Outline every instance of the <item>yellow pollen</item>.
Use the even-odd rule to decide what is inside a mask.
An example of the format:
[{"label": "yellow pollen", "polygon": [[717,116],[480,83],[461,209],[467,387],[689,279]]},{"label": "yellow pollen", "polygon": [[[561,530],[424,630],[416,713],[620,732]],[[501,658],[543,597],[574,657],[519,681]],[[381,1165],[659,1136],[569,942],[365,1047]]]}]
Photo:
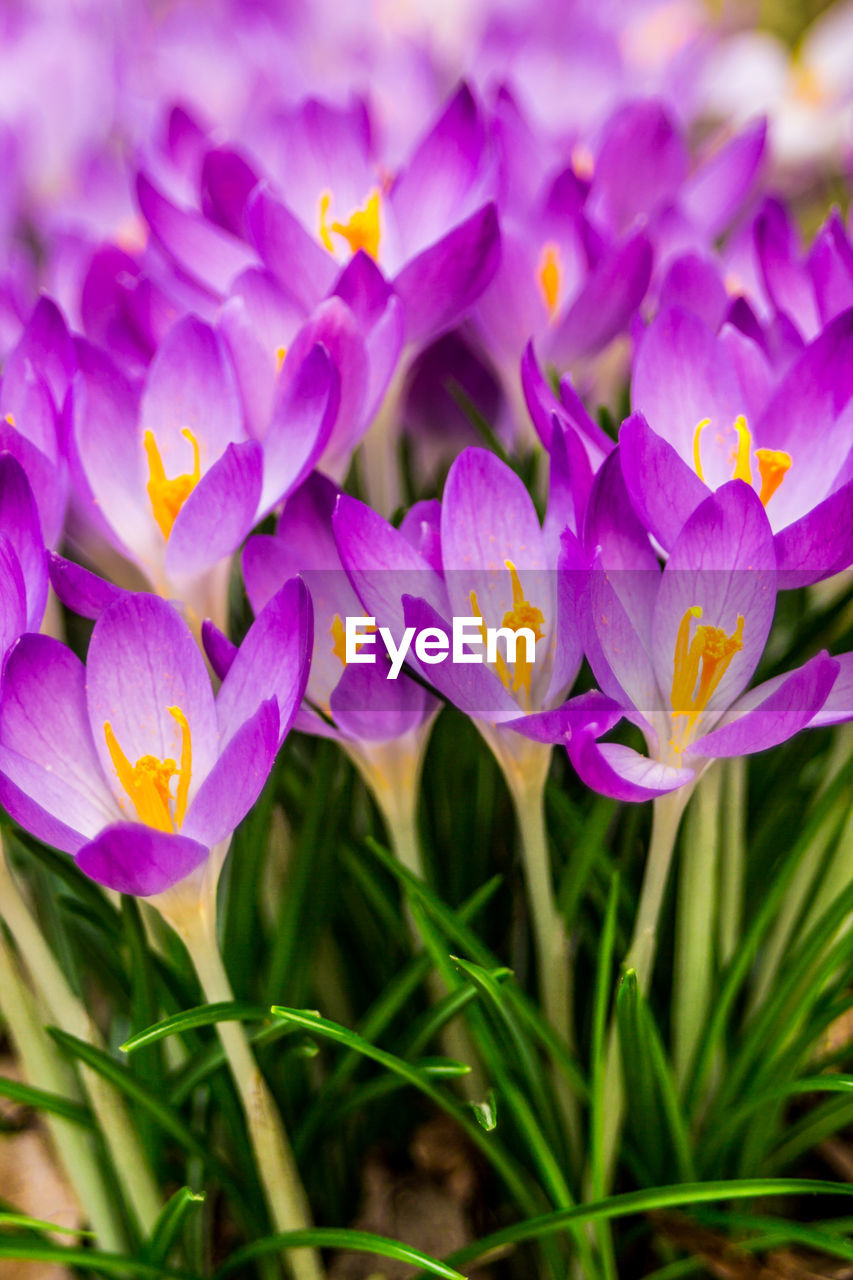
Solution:
[{"label": "yellow pollen", "polygon": [[761,480],[760,500],[765,507],[781,484],[792,464],[792,460],[789,454],[783,451],[762,448],[755,451]]},{"label": "yellow pollen", "polygon": [[744,415],[740,415],[735,419],[734,428],[738,436],[738,440],[734,456],[735,466],[732,478],[742,480],[751,485],[752,481],[750,457],[751,437]]},{"label": "yellow pollen", "polygon": [[7,413],[5,416],[5,420],[8,424],[14,428],[16,425],[14,417],[12,413]]},{"label": "yellow pollen", "polygon": [[286,346],[279,346],[276,351],[277,373],[280,372],[287,354],[287,350]]},{"label": "yellow pollen", "polygon": [[[346,666],[346,637],[345,628],[340,616],[336,614],[328,633],[333,637],[332,653],[340,660],[342,666]],[[361,627],[361,636],[356,642],[356,649],[364,642],[365,634],[377,632],[377,626]]]},{"label": "yellow pollen", "polygon": [[683,725],[670,744],[675,751],[681,753],[689,743],[698,723],[711,697],[719,685],[735,654],[743,648],[744,617],[739,614],[735,631],[730,636],[721,628],[708,625],[698,625],[691,641],[690,632],[692,620],[702,618],[701,606],[693,606],[686,611],[680,623],[676,637],[671,702],[674,720],[684,720]]},{"label": "yellow pollen", "polygon": [[550,319],[554,318],[557,308],[562,279],[562,271],[560,263],[558,247],[553,242],[544,246],[540,255],[537,273],[537,279]]},{"label": "yellow pollen", "polygon": [[695,429],[693,442],[694,464],[694,468],[698,478],[704,482],[704,476],[701,461],[701,456],[700,439],[702,431],[710,424],[710,419],[706,418],[699,422]]},{"label": "yellow pollen", "polygon": [[380,191],[375,188],[370,192],[363,208],[353,210],[346,222],[335,221],[330,224],[328,220],[332,202],[332,195],[327,190],[321,194],[319,204],[319,237],[325,248],[330,252],[335,253],[335,245],[332,239],[332,233],[339,235],[347,242],[353,255],[361,248],[370,255],[374,260],[378,259],[380,240]]},{"label": "yellow pollen", "polygon": [[[147,825],[161,831],[174,833],[180,830],[185,816],[192,769],[192,753],[190,727],[180,707],[169,707],[169,712],[180,726],[182,738],[180,766],[173,758],[161,759],[152,755],[143,755],[132,765],[120,746],[109,722],[104,723],[105,739],[112,762],[120,782],[141,821]],[[177,786],[172,812],[171,782],[177,775]]]},{"label": "yellow pollen", "polygon": [[200,479],[200,465],[199,448],[195,435],[188,429],[184,429],[181,434],[191,443],[194,456],[193,472],[169,479],[166,475],[161,456],[153,433],[149,429],[145,432],[144,443],[149,469],[149,478],[147,489],[154,517],[165,539],[169,538],[177,515]]},{"label": "yellow pollen", "polygon": [[[510,571],[513,596],[513,607],[504,614],[501,626],[516,631],[526,627],[532,631],[536,642],[543,638],[544,615],[540,609],[526,600],[516,567],[512,561],[505,559],[505,566]],[[520,644],[516,650],[516,659],[511,677],[507,663],[499,651],[496,656],[495,669],[505,687],[514,694],[523,689],[525,693],[527,709],[530,709],[530,690],[533,664],[527,660],[526,647]],[[475,590],[470,595],[472,615],[480,618],[480,631],[485,644],[487,633]]]}]

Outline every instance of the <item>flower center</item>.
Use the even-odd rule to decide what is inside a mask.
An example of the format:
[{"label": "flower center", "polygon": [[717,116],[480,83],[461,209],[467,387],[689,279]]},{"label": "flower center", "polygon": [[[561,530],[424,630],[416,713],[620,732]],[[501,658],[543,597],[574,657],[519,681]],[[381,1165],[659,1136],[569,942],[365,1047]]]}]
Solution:
[{"label": "flower center", "polygon": [[558,247],[552,243],[548,243],[542,249],[539,260],[536,277],[539,288],[548,312],[549,320],[553,320],[557,310],[562,281],[562,270]]},{"label": "flower center", "polygon": [[[335,614],[329,633],[333,638],[332,652],[340,661],[342,666],[346,667],[346,635],[345,628],[340,616]],[[362,635],[355,640],[356,650],[364,643],[366,634],[377,632],[377,627],[373,625],[362,628]]]},{"label": "flower center", "polygon": [[[517,632],[524,627],[532,631],[536,642],[543,638],[544,615],[540,609],[526,600],[516,567],[512,561],[506,559],[505,564],[511,575],[513,598],[513,607],[504,614],[501,627]],[[528,660],[526,644],[521,643],[516,646],[516,658],[511,675],[506,660],[499,651],[496,655],[494,667],[504,686],[513,693],[524,691],[528,712],[530,708],[530,691],[533,662]],[[487,643],[487,631],[478,602],[476,591],[472,590],[470,596],[472,615],[480,618],[480,628],[484,643]]]},{"label": "flower center", "polygon": [[154,517],[165,539],[169,538],[176,518],[188,497],[200,479],[199,447],[195,435],[187,427],[181,433],[191,444],[194,456],[193,471],[170,479],[166,475],[162,460],[154,435],[147,429],[144,436],[144,445],[148,461],[149,475],[147,489]]},{"label": "flower center", "polygon": [[321,194],[319,204],[319,238],[329,252],[334,253],[336,248],[332,237],[333,233],[343,238],[349,246],[351,253],[355,254],[360,248],[366,251],[374,260],[378,260],[380,239],[380,192],[375,187],[369,194],[364,207],[353,210],[347,222],[328,222],[332,203],[332,194],[328,190]]},{"label": "flower center", "polygon": [[[161,759],[152,755],[143,755],[132,765],[120,746],[109,722],[104,723],[105,738],[110,757],[119,779],[139,818],[142,822],[161,831],[174,833],[180,830],[185,816],[192,769],[192,753],[190,728],[182,710],[175,706],[167,708],[180,727],[182,740],[180,766],[171,758]],[[171,782],[176,776],[177,784],[174,798],[171,792]]]},{"label": "flower center", "polygon": [[674,735],[669,744],[675,753],[681,753],[689,744],[708,702],[719,685],[735,654],[743,648],[744,617],[739,614],[735,630],[730,636],[721,628],[708,625],[698,625],[691,640],[690,633],[691,621],[702,617],[702,607],[697,605],[688,609],[679,624],[674,653],[674,669],[671,700]]},{"label": "flower center", "polygon": [[[760,482],[759,497],[765,508],[780,486],[792,464],[792,459],[787,452],[765,448],[755,449],[753,456],[757,459]],[[729,460],[734,466],[732,478],[743,480],[752,486],[753,482],[750,456],[751,435],[744,416],[739,414],[733,425],[738,440],[731,452]],[[693,440],[694,468],[700,480],[704,480],[701,458],[701,435],[705,428],[710,425],[710,419],[704,419],[696,427]]]}]

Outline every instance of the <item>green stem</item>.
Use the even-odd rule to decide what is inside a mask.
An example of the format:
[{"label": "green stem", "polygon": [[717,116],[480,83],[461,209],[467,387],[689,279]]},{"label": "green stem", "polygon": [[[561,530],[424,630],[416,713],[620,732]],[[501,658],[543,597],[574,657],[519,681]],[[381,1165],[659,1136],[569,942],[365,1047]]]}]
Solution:
[{"label": "green stem", "polygon": [[714,934],[720,826],[721,775],[716,765],[712,765],[699,782],[687,814],[687,830],[683,841],[678,883],[673,1000],[673,1058],[676,1079],[682,1086],[687,1078],[703,1029],[709,1005],[713,967]]},{"label": "green stem", "polygon": [[[217,1029],[244,1113],[250,1139],[275,1230],[281,1232],[313,1229],[310,1209],[288,1138],[273,1098],[254,1058],[241,1022],[220,1022]],[[191,909],[168,916],[185,944],[195,967],[205,997],[209,1003],[231,1002],[234,997],[221,957],[215,934],[215,910],[208,910],[203,900],[195,911]],[[286,1257],[295,1280],[323,1280],[324,1272],[319,1252],[312,1248],[293,1249]]]},{"label": "green stem", "polygon": [[727,966],[736,952],[740,937],[743,905],[743,891],[746,848],[747,761],[742,756],[721,762],[723,773],[723,799],[722,803],[719,893],[719,950],[721,967]]},{"label": "green stem", "polygon": [[[22,896],[5,856],[0,849],[0,895],[3,917],[33,982],[56,1025],[69,1034],[98,1048],[103,1048],[102,1038],[83,1005],[74,994]],[[144,1151],[124,1100],[114,1087],[98,1073],[81,1065],[81,1078],[113,1162],[119,1184],[143,1234],[148,1236],[160,1212],[160,1197]]]},{"label": "green stem", "polygon": [[[689,798],[689,785],[654,800],[651,838],[632,939],[622,965],[622,972],[634,969],[640,991],[645,997],[649,990],[656,952],[659,920],[682,812]],[[613,1022],[609,1036],[605,1080],[604,1130],[603,1147],[607,1185],[611,1182],[617,1145],[624,1115],[625,1100],[621,1069],[617,1028]]]},{"label": "green stem", "polygon": [[[3,931],[0,925],[0,1007],[12,1037],[26,1077],[30,1084],[65,1097],[74,1096],[73,1077],[59,1058],[56,1047],[45,1033],[33,1006],[32,996],[24,982]],[[78,1126],[56,1116],[46,1115],[45,1119],[55,1148],[66,1174],[95,1233],[99,1248],[108,1252],[122,1252],[126,1245],[124,1233],[108,1191],[91,1136]]]}]

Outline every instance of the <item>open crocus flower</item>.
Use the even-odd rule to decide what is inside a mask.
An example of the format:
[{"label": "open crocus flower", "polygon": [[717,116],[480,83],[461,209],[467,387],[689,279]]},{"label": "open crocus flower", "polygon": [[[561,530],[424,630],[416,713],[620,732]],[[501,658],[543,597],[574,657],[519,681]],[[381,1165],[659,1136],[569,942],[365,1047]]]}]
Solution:
[{"label": "open crocus flower", "polygon": [[0,799],[10,814],[37,837],[74,856],[85,873],[109,888],[141,896],[161,895],[205,868],[215,881],[233,831],[259,794],[303,695],[311,640],[310,604],[302,584],[290,581],[255,622],[215,699],[202,655],[189,630],[171,605],[151,595],[126,595],[105,610],[93,631],[86,666],[60,642],[46,636],[24,635],[9,657],[0,706]]},{"label": "open crocus flower", "polygon": [[[326,351],[317,344],[301,360],[282,393],[263,443],[247,436],[239,393],[228,354],[214,329],[190,315],[173,325],[147,372],[141,395],[101,351],[80,345],[80,369],[73,386],[73,456],[75,485],[82,514],[111,545],[137,565],[158,594],[183,601],[189,618],[223,617],[229,560],[258,518],[306,474],[328,438],[337,408],[337,376]],[[85,613],[90,574],[68,572],[63,581],[65,603]],[[74,590],[78,576],[84,589]]]},{"label": "open crocus flower", "polygon": [[[758,495],[743,481],[730,481],[701,503],[684,524],[662,572],[646,539],[612,502],[595,504],[591,512],[592,535],[602,546],[610,567],[597,556],[580,599],[587,655],[603,692],[645,734],[647,757],[627,746],[596,741],[613,723],[575,727],[567,744],[572,764],[588,786],[621,800],[646,800],[690,783],[713,758],[749,754],[778,744],[808,725],[825,705],[840,665],[822,653],[801,668],[744,694],[763,652],[775,608],[776,570],[772,531]],[[618,455],[606,462],[605,471],[619,469]]]},{"label": "open crocus flower", "polygon": [[[305,703],[294,722],[301,731],[338,740],[356,764],[387,814],[416,790],[429,732],[440,703],[403,672],[395,679],[388,679],[389,663],[378,654],[376,664],[347,664],[344,620],[362,615],[362,606],[343,570],[332,531],[332,514],[339,494],[334,484],[316,472],[288,501],[274,536],[256,535],[249,540],[243,554],[244,581],[251,605],[258,614],[286,580],[298,572],[311,595],[315,621],[314,645]],[[416,543],[423,513],[414,510],[404,524],[401,535]]]},{"label": "open crocus flower", "polygon": [[543,529],[527,490],[514,472],[491,452],[475,448],[465,450],[452,465],[445,486],[435,544],[441,560],[418,556],[402,534],[354,498],[340,497],[333,523],[341,560],[367,613],[390,628],[398,643],[406,629],[436,628],[450,638],[453,628],[450,619],[466,618],[483,639],[487,628],[529,629],[534,639],[532,655],[521,638],[511,659],[499,648],[493,661],[444,661],[430,666],[413,659],[413,665],[439,692],[472,718],[510,775],[527,767],[528,757],[536,753],[529,742],[509,731],[537,713],[560,707],[580,668],[581,646],[571,597],[562,593],[556,569],[561,531],[575,525],[574,497],[565,454],[558,446],[554,454],[548,515]]},{"label": "open crocus flower", "polygon": [[633,414],[620,431],[620,452],[626,486],[639,518],[664,548],[670,550],[686,520],[711,492],[736,477],[753,487],[766,511],[774,536],[780,587],[789,588],[813,583],[850,565],[853,557],[853,311],[846,311],[830,323],[774,385],[768,365],[755,343],[727,325],[718,337],[695,315],[674,308],[660,314],[644,335],[637,354],[632,391]]}]

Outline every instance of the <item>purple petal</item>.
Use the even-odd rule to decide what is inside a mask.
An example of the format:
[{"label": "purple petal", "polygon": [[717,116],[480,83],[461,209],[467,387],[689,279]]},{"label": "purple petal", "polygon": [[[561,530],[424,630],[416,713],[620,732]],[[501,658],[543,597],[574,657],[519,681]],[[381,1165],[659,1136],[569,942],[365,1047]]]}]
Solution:
[{"label": "purple petal", "polygon": [[662,103],[650,100],[629,103],[612,115],[605,128],[602,143],[596,159],[593,188],[597,202],[617,228],[624,229],[640,215],[647,215],[660,206],[673,200],[686,174],[687,152],[685,142],[675,127]]},{"label": "purple petal", "polygon": [[190,806],[182,829],[187,837],[201,841],[205,846],[210,847],[229,837],[257,799],[268,777],[275,759],[280,739],[278,711],[274,697],[260,704],[250,718],[240,724],[228,741]]},{"label": "purple petal", "polygon": [[102,613],[93,630],[87,662],[87,699],[90,728],[103,772],[120,804],[129,812],[129,802],[118,779],[105,738],[105,723],[109,722],[119,746],[131,764],[145,755],[181,761],[181,729],[168,709],[176,705],[183,713],[190,727],[192,750],[192,776],[190,800],[212,767],[217,754],[218,735],[213,694],[203,658],[189,629],[172,606],[155,596],[128,593]]},{"label": "purple petal", "polygon": [[621,706],[598,691],[594,690],[571,699],[554,709],[523,716],[516,720],[503,722],[503,728],[512,729],[533,740],[545,743],[566,743],[578,732],[585,730],[597,737],[611,730],[623,716],[623,710]]},{"label": "purple petal", "polygon": [[409,262],[395,278],[394,286],[405,308],[406,340],[408,344],[423,344],[459,320],[471,308],[496,273],[500,258],[500,233],[496,208],[489,203]]},{"label": "purple petal", "polygon": [[18,556],[5,534],[0,533],[0,683],[7,653],[16,640],[27,628],[27,612],[25,583]]},{"label": "purple petal", "polygon": [[378,659],[375,664],[351,665],[345,668],[330,698],[330,710],[338,728],[349,738],[369,742],[393,740],[420,727],[430,716],[438,711],[440,704],[418,683],[402,674],[395,680],[386,679],[388,665]]},{"label": "purple petal", "polygon": [[719,149],[694,172],[681,188],[680,199],[683,207],[693,222],[702,228],[709,240],[714,239],[725,231],[740,208],[755,179],[764,154],[767,132],[767,121],[761,119],[749,125]]},{"label": "purple petal", "polygon": [[18,461],[8,453],[0,453],[0,531],[8,538],[20,564],[26,593],[27,630],[37,631],[41,624],[47,598],[47,564],[38,511],[26,474]]},{"label": "purple petal", "polygon": [[780,589],[791,589],[815,583],[853,564],[853,481],[849,481],[802,517],[776,534],[774,539],[779,573],[778,584]]},{"label": "purple petal", "polygon": [[39,838],[70,853],[121,814],[107,786],[91,736],[86,705],[85,669],[79,659],[59,642],[47,636],[27,635],[17,644],[7,663],[0,706],[0,799],[13,817]]},{"label": "purple petal", "polygon": [[690,782],[695,775],[692,769],[674,767],[652,760],[621,744],[597,742],[591,731],[579,730],[568,742],[568,753],[572,764],[582,781],[599,793],[618,800],[640,802],[656,798]]},{"label": "purple petal", "polygon": [[48,556],[48,567],[51,584],[59,600],[73,612],[81,617],[96,620],[105,609],[124,594],[122,589],[79,565],[52,552]]},{"label": "purple petal", "polygon": [[77,864],[84,873],[100,884],[119,893],[142,897],[146,897],[162,893],[188,876],[205,862],[210,853],[207,847],[183,836],[165,833],[139,823],[125,822],[108,827],[95,839],[82,847],[76,855]]},{"label": "purple petal", "polygon": [[264,483],[260,511],[267,511],[284,496],[292,492],[310,472],[329,442],[338,416],[341,386],[337,370],[326,348],[319,343],[310,348],[302,358],[298,350],[290,353],[291,369],[275,405],[272,421],[264,439]]},{"label": "purple petal", "polygon": [[223,148],[208,151],[204,158],[201,174],[202,212],[226,231],[239,238],[244,236],[244,217],[247,200],[258,181],[257,175],[239,152]]},{"label": "purple petal", "polygon": [[727,313],[730,302],[718,266],[710,259],[691,253],[678,257],[669,266],[660,291],[658,309],[662,311],[674,306],[698,315],[712,331],[717,331]]},{"label": "purple petal", "polygon": [[770,681],[753,689],[733,706],[720,727],[695,740],[685,755],[689,760],[746,755],[767,749],[787,740],[812,722],[826,701],[839,672],[839,665],[824,652],[818,655],[793,673]]},{"label": "purple petal", "polygon": [[820,326],[813,289],[807,271],[800,261],[796,233],[782,204],[776,200],[767,200],[755,223],[755,241],[758,258],[767,292],[776,307],[794,321],[802,334],[808,338],[816,333]]},{"label": "purple petal", "polygon": [[238,649],[215,625],[210,619],[205,619],[202,625],[202,642],[205,654],[215,674],[219,680],[224,680],[236,656]]},{"label": "purple petal", "polygon": [[249,235],[265,264],[299,302],[306,312],[310,312],[333,285],[337,270],[335,259],[306,230],[285,204],[274,198],[262,182],[251,196],[246,206],[246,224]]},{"label": "purple petal", "polygon": [[286,583],[260,613],[250,628],[230,667],[217,697],[216,708],[221,742],[226,742],[267,698],[275,698],[280,723],[280,742],[284,738],[304,694],[313,639],[313,621],[311,603],[304,585],[298,578]]},{"label": "purple petal", "polygon": [[159,191],[145,174],[139,173],[136,186],[139,205],[155,239],[182,270],[214,293],[224,295],[237,274],[255,261],[255,256],[249,248],[196,213],[178,208]]},{"label": "purple petal", "polygon": [[619,438],[622,474],[631,503],[639,519],[665,549],[672,548],[690,514],[710,495],[707,487],[667,441],[651,429],[641,413],[635,412],[621,427]]},{"label": "purple petal", "polygon": [[197,574],[236,552],[254,524],[261,493],[263,474],[263,451],[256,441],[246,441],[238,444],[229,444],[222,455],[202,477],[190,494],[177,516],[167,543],[165,564],[169,576],[178,577]]},{"label": "purple petal", "polygon": [[815,727],[840,723],[853,719],[853,653],[844,653],[833,658],[839,669],[837,677],[825,702],[809,723],[811,727]]},{"label": "purple petal", "polygon": [[64,397],[76,369],[76,359],[73,344],[65,321],[58,307],[49,297],[42,296],[37,303],[20,339],[6,363],[4,370],[4,380],[13,383],[26,376],[26,366],[29,361],[46,380],[55,406],[61,408]]},{"label": "purple petal", "polygon": [[618,248],[596,267],[563,319],[548,337],[547,344],[558,363],[565,365],[580,357],[601,351],[617,334],[624,331],[646,293],[652,270],[652,247],[645,235],[637,235]]}]

